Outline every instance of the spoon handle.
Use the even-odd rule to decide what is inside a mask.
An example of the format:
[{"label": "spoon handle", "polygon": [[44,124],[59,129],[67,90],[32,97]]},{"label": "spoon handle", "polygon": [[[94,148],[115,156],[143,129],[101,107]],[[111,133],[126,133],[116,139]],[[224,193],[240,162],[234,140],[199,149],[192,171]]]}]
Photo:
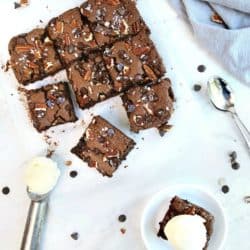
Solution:
[{"label": "spoon handle", "polygon": [[250,153],[250,133],[246,126],[244,124],[241,120],[236,112],[232,112],[233,117],[235,122],[241,133],[245,141],[249,151]]},{"label": "spoon handle", "polygon": [[22,241],[21,250],[37,250],[39,249],[41,236],[42,231],[47,212],[48,206],[47,199],[38,202],[36,201],[31,201],[25,228],[23,237]]}]

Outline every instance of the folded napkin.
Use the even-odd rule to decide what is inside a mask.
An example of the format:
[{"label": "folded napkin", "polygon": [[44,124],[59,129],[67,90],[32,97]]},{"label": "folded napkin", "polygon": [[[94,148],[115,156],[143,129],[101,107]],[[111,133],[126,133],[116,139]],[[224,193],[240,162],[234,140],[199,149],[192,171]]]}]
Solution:
[{"label": "folded napkin", "polygon": [[[179,14],[186,18],[192,26],[195,35],[205,47],[208,50],[232,73],[238,78],[250,86],[250,0],[168,0],[171,5],[176,9]],[[217,17],[218,14],[222,20],[216,18],[217,22],[212,21],[213,17]],[[223,24],[219,22],[223,20]]]}]

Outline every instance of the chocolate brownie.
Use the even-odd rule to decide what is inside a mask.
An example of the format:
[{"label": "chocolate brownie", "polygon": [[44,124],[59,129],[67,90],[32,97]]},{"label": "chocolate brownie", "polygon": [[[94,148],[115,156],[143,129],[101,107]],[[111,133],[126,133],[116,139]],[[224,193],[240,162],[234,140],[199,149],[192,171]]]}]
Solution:
[{"label": "chocolate brownie", "polygon": [[63,124],[69,122],[73,122],[77,120],[72,103],[67,83],[60,82],[56,84],[48,85],[39,89],[34,90],[30,90],[26,93],[31,117],[34,127],[40,132],[49,128],[56,125]]},{"label": "chocolate brownie", "polygon": [[153,43],[150,39],[147,31],[143,30],[135,36],[127,39],[123,41],[119,41],[109,48],[104,49],[104,59],[113,81],[115,90],[120,92],[125,90],[134,85],[139,84],[144,84],[150,81],[155,81],[164,75],[165,69],[161,59]]},{"label": "chocolate brownie", "polygon": [[135,144],[133,140],[129,138],[116,128],[100,116],[94,117],[77,146],[76,146],[70,151],[75,154],[80,158],[88,163],[89,167],[95,168],[101,173],[105,176],[111,177],[120,164],[122,160],[124,160]]},{"label": "chocolate brownie", "polygon": [[87,53],[92,50],[98,48],[94,38],[93,34],[90,30],[89,26],[86,22],[82,20],[79,8],[74,8],[51,20],[48,25],[47,29],[50,37],[54,42],[61,59],[65,66],[72,62],[82,57],[82,55]]},{"label": "chocolate brownie", "polygon": [[90,54],[88,58],[85,58],[72,64],[67,70],[68,78],[69,79],[76,96],[77,102],[81,108],[88,108],[92,106],[98,102],[102,101],[114,95],[115,93],[113,89],[113,84],[108,72],[105,66],[105,64],[100,54]]},{"label": "chocolate brownie", "polygon": [[127,36],[136,34],[145,27],[144,21],[142,19],[137,9],[134,1],[130,0],[89,0],[81,6],[81,12],[84,17],[87,18],[90,23],[91,28],[94,34],[96,40],[99,46],[109,45],[115,41]]},{"label": "chocolate brownie", "polygon": [[169,79],[162,79],[159,83],[155,84],[146,84],[148,85],[134,87],[125,92],[122,96],[123,104],[127,112],[130,123],[131,130],[135,132],[139,132],[141,130],[150,128],[154,127],[158,128],[162,125],[167,123],[173,111],[173,103],[174,99],[170,81]]},{"label": "chocolate brownie", "polygon": [[171,201],[170,206],[166,214],[163,219],[159,224],[160,224],[160,228],[158,234],[158,236],[164,239],[167,239],[164,232],[164,229],[167,223],[174,217],[180,215],[198,215],[205,219],[205,226],[207,230],[207,243],[204,249],[204,250],[207,249],[207,246],[213,231],[213,227],[214,219],[213,215],[207,211],[203,208],[196,205],[186,200],[184,200],[177,196],[175,196]]},{"label": "chocolate brownie", "polygon": [[9,52],[11,57],[10,61],[12,68],[19,83],[26,85],[35,81],[40,80],[49,75],[52,75],[62,69],[62,65],[61,64],[57,53],[54,48],[52,41],[48,38],[46,33],[44,29],[35,29],[31,31],[31,32],[19,35],[11,39],[9,43]]}]

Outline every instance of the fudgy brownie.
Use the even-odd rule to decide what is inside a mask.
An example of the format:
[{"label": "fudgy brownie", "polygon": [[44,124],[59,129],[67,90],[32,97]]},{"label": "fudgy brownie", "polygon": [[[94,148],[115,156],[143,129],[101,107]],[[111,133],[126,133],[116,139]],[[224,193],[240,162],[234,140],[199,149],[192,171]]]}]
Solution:
[{"label": "fudgy brownie", "polygon": [[60,82],[56,84],[48,85],[39,89],[33,90],[29,90],[26,94],[29,108],[34,127],[40,132],[49,128],[53,126],[69,122],[73,122],[77,120],[72,103],[67,83]]},{"label": "fudgy brownie", "polygon": [[68,78],[69,79],[76,96],[77,102],[81,108],[88,108],[92,106],[98,102],[102,101],[116,94],[113,88],[113,84],[105,65],[105,64],[100,54],[90,54],[88,58],[85,58],[72,64],[67,70]]},{"label": "fudgy brownie", "polygon": [[173,217],[180,215],[198,215],[205,219],[205,226],[207,230],[207,243],[204,249],[204,250],[207,249],[207,245],[209,241],[213,231],[213,227],[214,219],[213,215],[207,211],[203,208],[196,205],[186,200],[184,200],[177,196],[175,196],[171,201],[170,206],[166,214],[163,219],[159,224],[160,224],[160,228],[158,234],[158,236],[164,239],[167,239],[164,232],[164,229],[169,220],[170,221]]},{"label": "fudgy brownie", "polygon": [[129,37],[129,38],[123,41],[119,41],[115,43],[111,47],[104,50],[104,59],[113,81],[115,90],[120,92],[125,90],[134,85],[139,84],[144,84],[150,81],[155,81],[164,75],[165,69],[161,59],[153,43],[150,39],[147,30],[143,30],[133,37]]},{"label": "fudgy brownie", "polygon": [[123,104],[127,112],[130,123],[131,130],[135,132],[139,132],[141,130],[154,127],[158,128],[163,124],[167,123],[173,111],[173,104],[174,98],[171,86],[170,79],[162,79],[159,83],[155,84],[148,84],[143,86],[139,86],[131,88],[122,95]]},{"label": "fudgy brownie", "polygon": [[127,36],[136,34],[145,27],[144,21],[142,19],[139,13],[133,0],[89,0],[81,6],[81,12],[84,17],[87,18],[90,23],[91,28],[94,34],[96,40],[99,46],[108,45],[112,43],[117,40]]},{"label": "fudgy brownie", "polygon": [[88,163],[89,167],[95,168],[101,173],[105,176],[111,177],[120,164],[122,160],[124,160],[129,152],[131,151],[135,144],[133,140],[129,138],[116,128],[100,116],[95,116],[83,136],[80,140],[77,146],[70,151],[75,154],[80,158]]},{"label": "fudgy brownie", "polygon": [[13,69],[18,82],[25,85],[31,83],[35,81],[40,80],[49,75],[52,75],[62,69],[62,65],[61,64],[57,53],[54,48],[52,41],[48,38],[46,33],[44,29],[35,29],[31,31],[31,32],[19,35],[11,39],[9,43],[10,62]]},{"label": "fudgy brownie", "polygon": [[98,48],[93,35],[87,23],[82,20],[79,8],[74,8],[51,20],[48,25],[47,29],[50,37],[55,43],[56,48],[64,65],[67,65],[72,62],[82,57],[82,55],[87,53],[92,50]]}]

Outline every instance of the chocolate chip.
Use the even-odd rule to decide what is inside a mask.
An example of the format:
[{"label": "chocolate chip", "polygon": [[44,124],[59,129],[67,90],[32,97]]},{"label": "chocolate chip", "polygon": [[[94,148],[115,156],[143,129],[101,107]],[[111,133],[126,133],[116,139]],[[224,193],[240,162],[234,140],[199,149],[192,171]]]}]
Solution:
[{"label": "chocolate chip", "polygon": [[229,191],[229,186],[225,185],[223,185],[221,189],[223,193],[228,193]]},{"label": "chocolate chip", "polygon": [[20,3],[14,2],[14,9],[20,8],[21,6],[21,4]]},{"label": "chocolate chip", "polygon": [[205,72],[206,68],[204,65],[199,65],[197,68],[198,72],[203,73],[201,72]]},{"label": "chocolate chip", "polygon": [[59,104],[59,105],[64,103],[65,101],[65,97],[63,96],[59,96],[56,100],[57,104]]},{"label": "chocolate chip", "polygon": [[126,216],[124,215],[120,215],[118,218],[119,221],[121,222],[125,222],[126,220]]},{"label": "chocolate chip", "polygon": [[71,238],[75,240],[78,240],[79,236],[80,235],[76,232],[75,232],[71,234]]},{"label": "chocolate chip", "polygon": [[162,117],[165,113],[166,112],[162,109],[160,109],[156,111],[156,115],[159,117]]},{"label": "chocolate chip", "polygon": [[240,168],[240,164],[238,162],[234,162],[232,163],[232,167],[234,170],[238,170]]},{"label": "chocolate chip", "polygon": [[48,99],[46,103],[49,108],[53,108],[55,105],[55,103],[51,100],[49,98],[49,101]]},{"label": "chocolate chip", "polygon": [[124,68],[124,65],[122,63],[118,63],[117,65],[116,63],[116,68],[118,72],[122,72]]},{"label": "chocolate chip", "polygon": [[78,174],[78,172],[76,171],[71,171],[70,173],[70,177],[75,178]]},{"label": "chocolate chip", "polygon": [[193,86],[194,91],[198,91],[197,92],[201,90],[202,87],[200,86],[202,85],[196,84]]},{"label": "chocolate chip", "polygon": [[2,188],[2,192],[4,195],[8,195],[10,191],[9,187],[4,187]]},{"label": "chocolate chip", "polygon": [[231,159],[231,161],[235,161],[237,159],[237,155],[236,151],[234,151],[229,154],[229,155]]},{"label": "chocolate chip", "polygon": [[110,128],[107,130],[108,137],[109,135],[110,137],[114,135],[115,133],[114,129]]}]

